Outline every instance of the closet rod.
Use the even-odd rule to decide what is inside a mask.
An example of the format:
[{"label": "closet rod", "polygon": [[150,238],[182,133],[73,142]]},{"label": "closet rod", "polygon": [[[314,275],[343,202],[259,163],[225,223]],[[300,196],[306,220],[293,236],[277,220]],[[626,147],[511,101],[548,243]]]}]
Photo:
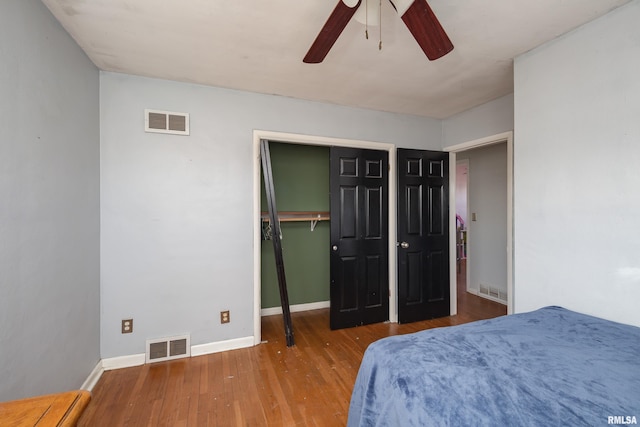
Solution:
[{"label": "closet rod", "polygon": [[[327,211],[279,211],[278,215],[280,223],[285,222],[293,222],[310,221],[311,225],[311,231],[313,231],[319,221],[323,221],[330,220],[330,213]],[[270,222],[269,212],[261,212],[261,217],[263,222]]]}]

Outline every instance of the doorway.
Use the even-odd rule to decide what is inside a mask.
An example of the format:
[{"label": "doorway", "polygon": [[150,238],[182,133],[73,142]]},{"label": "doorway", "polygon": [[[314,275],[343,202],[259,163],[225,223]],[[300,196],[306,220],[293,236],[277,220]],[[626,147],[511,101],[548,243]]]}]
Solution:
[{"label": "doorway", "polygon": [[[507,314],[513,313],[513,214],[513,132],[503,133],[445,148],[450,154],[451,163],[456,165],[458,154],[477,148],[495,146],[499,144],[506,144],[506,224],[501,225],[506,229],[506,245],[504,259],[506,266],[506,275],[507,287],[506,292]],[[450,285],[452,296],[451,309],[453,314],[457,313],[456,299],[453,295],[457,295],[457,270],[458,266],[456,260],[456,234],[452,233],[450,237],[451,241],[451,257],[452,261],[450,265],[451,279]],[[473,257],[473,252],[470,248],[472,239],[470,235],[467,241],[467,268],[469,262]],[[470,212],[467,224],[467,229],[473,229],[474,212]],[[457,183],[451,183],[451,199],[456,200]],[[450,213],[450,223],[453,228],[457,222],[454,208]],[[469,281],[469,274],[467,274],[467,281]],[[470,169],[474,168],[471,164]]]}]

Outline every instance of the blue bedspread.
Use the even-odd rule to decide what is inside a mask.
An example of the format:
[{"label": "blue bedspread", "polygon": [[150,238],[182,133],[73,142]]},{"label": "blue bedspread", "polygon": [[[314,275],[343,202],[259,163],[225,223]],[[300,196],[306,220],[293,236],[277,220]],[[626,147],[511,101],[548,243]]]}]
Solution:
[{"label": "blue bedspread", "polygon": [[608,321],[570,311],[560,307],[547,307],[536,311],[451,327],[427,330],[408,335],[389,337],[371,344],[365,353],[353,391],[349,413],[348,426],[583,426],[608,425],[610,416],[623,417],[612,421],[640,421],[640,328]]}]

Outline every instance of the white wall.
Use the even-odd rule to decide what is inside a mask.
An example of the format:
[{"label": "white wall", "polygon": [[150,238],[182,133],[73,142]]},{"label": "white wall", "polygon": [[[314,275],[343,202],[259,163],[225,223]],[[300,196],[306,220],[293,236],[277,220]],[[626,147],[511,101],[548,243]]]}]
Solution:
[{"label": "white wall", "polygon": [[622,322],[640,326],[640,237],[638,222],[640,218],[640,10],[640,1],[636,0],[603,17],[516,59],[515,66],[515,119],[516,129],[514,154],[515,194],[515,312],[521,312],[552,304]]},{"label": "white wall", "polygon": [[513,130],[514,126],[513,103],[514,97],[513,93],[502,97],[465,111],[446,119],[442,121],[443,143],[443,147],[459,144]]},{"label": "white wall", "polygon": [[[438,149],[441,145],[441,126],[438,120],[355,109],[292,99],[111,73],[101,73],[102,331],[102,358],[143,353],[146,339],[188,332],[192,334],[192,346],[253,336],[253,307],[252,138],[254,129],[394,143],[401,147]],[[143,112],[145,108],[191,113],[191,137],[144,133]],[[134,334],[120,334],[120,319],[134,317]],[[231,310],[231,324],[219,325],[220,310]]]},{"label": "white wall", "polygon": [[[506,143],[499,143],[458,153],[457,159],[468,159],[469,163],[468,175],[469,179],[468,191],[469,195],[469,219],[467,223],[468,235],[468,250],[469,258],[466,265],[469,270],[469,282],[466,287],[473,293],[479,292],[480,284],[503,291],[506,299],[507,285],[507,152]],[[474,212],[476,216],[476,221],[472,221]]]},{"label": "white wall", "polygon": [[2,0],[0,7],[0,401],[79,388],[100,359],[99,350],[99,88],[99,72],[39,0]]}]

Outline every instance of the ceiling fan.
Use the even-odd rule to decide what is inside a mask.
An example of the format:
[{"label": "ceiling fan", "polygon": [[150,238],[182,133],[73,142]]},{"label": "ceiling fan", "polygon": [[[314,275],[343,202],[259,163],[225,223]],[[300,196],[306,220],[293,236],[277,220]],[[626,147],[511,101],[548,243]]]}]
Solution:
[{"label": "ceiling fan", "polygon": [[[449,53],[454,47],[426,0],[388,0],[398,13],[429,60],[435,60]],[[363,0],[340,0],[322,28],[303,60],[306,63],[321,63],[361,4]]]}]

